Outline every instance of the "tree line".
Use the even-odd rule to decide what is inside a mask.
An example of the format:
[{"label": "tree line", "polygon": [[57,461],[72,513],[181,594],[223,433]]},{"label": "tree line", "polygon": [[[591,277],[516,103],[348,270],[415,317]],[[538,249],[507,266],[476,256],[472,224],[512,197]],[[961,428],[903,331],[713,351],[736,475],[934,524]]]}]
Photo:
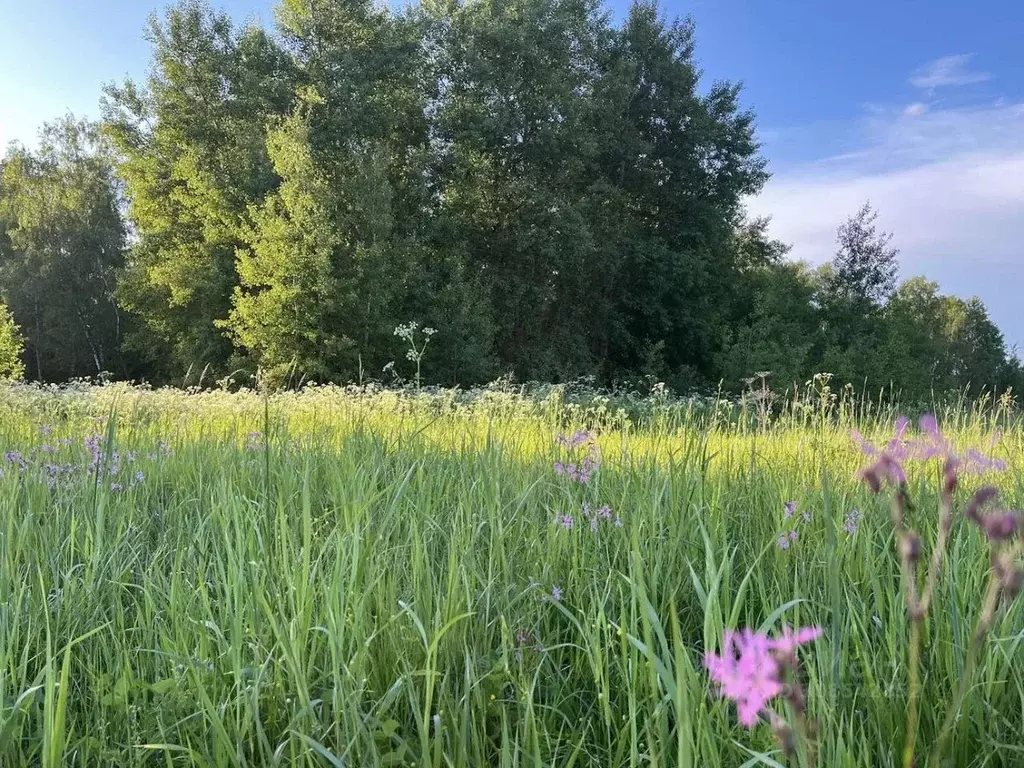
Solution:
[{"label": "tree line", "polygon": [[617,24],[598,0],[427,0],[400,11],[362,0],[279,0],[274,31],[243,23],[196,0],[187,0],[152,18],[146,35],[153,51],[148,78],[107,86],[96,125],[66,117],[43,128],[37,149],[12,144],[0,164],[0,297],[10,312],[0,313],[0,368],[48,382],[99,374],[172,383],[203,370],[207,381],[259,372],[271,384],[380,379],[408,367],[396,328],[413,319],[437,329],[414,371],[427,382],[469,385],[510,373],[522,380],[562,381],[589,374],[608,384],[657,380],[681,390],[719,385],[736,390],[755,372],[771,370],[776,387],[831,371],[837,380],[917,396],[969,386],[1003,389],[1024,383],[1021,366],[979,300],[942,295],[936,284],[918,276],[898,284],[896,250],[867,205],[838,228],[836,251],[822,268],[796,262],[742,206],[769,178],[753,124],[735,83],[705,83],[695,60],[693,24],[664,18],[653,3],[637,1]]}]

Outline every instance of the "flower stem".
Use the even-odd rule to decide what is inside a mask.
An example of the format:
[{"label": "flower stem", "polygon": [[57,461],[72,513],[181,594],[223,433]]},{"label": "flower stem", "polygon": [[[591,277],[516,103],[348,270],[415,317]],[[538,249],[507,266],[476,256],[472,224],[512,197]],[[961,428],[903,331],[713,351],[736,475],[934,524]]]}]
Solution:
[{"label": "flower stem", "polygon": [[909,656],[908,662],[909,692],[906,738],[903,755],[903,768],[913,768],[918,726],[918,703],[920,682],[919,677],[921,626],[923,622],[921,617],[914,615],[911,619]]},{"label": "flower stem", "polygon": [[922,614],[927,613],[945,554],[952,522],[953,515],[951,494],[944,491],[941,497],[939,518],[936,542],[933,550],[924,588],[921,594],[919,602],[919,609]]},{"label": "flower stem", "polygon": [[950,735],[957,715],[969,689],[982,647],[993,622],[1000,592],[1000,582],[995,573],[992,572],[979,618],[971,639],[962,677],[955,696],[944,721],[930,758],[929,765],[938,768],[946,741]]}]

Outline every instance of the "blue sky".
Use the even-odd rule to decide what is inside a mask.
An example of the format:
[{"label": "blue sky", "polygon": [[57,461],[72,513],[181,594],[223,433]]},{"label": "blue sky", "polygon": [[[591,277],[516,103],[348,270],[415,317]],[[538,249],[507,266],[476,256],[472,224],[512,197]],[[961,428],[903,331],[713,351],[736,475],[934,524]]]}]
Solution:
[{"label": "blue sky", "polygon": [[[773,216],[773,233],[793,245],[793,256],[817,263],[831,258],[836,225],[868,199],[879,209],[881,226],[894,232],[905,276],[924,273],[952,294],[981,296],[1010,343],[1024,348],[1024,314],[1016,310],[1024,281],[1024,60],[1020,51],[1024,6],[1019,0],[862,0],[854,4],[819,0],[672,0],[662,4],[667,15],[692,15],[697,25],[697,55],[708,79],[740,80],[745,84],[744,103],[753,108],[773,179],[762,194],[748,204],[753,212]],[[0,0],[0,148],[13,138],[32,143],[38,124],[68,111],[95,118],[102,83],[145,73],[149,49],[141,34],[148,13],[161,5],[139,0]],[[215,3],[239,18],[272,19],[270,0],[224,0]]]}]

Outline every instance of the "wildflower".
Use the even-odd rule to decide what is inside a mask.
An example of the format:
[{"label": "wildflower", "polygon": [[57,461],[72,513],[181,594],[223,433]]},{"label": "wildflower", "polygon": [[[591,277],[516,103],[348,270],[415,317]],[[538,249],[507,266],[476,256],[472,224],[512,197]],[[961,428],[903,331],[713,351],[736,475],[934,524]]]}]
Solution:
[{"label": "wildflower", "polygon": [[595,511],[591,507],[589,503],[584,503],[582,509],[582,513],[585,519],[589,521],[591,531],[597,532],[602,522],[607,522],[618,528],[622,528],[622,522],[613,512],[612,508],[608,505],[604,505]]},{"label": "wildflower", "polygon": [[883,447],[878,447],[866,441],[858,431],[852,431],[851,436],[866,456],[874,458],[874,462],[857,473],[859,477],[866,481],[873,493],[877,493],[886,481],[898,486],[906,484],[906,476],[901,463],[909,457],[909,445],[903,439],[910,422],[903,416],[897,420],[895,436]]},{"label": "wildflower", "polygon": [[600,465],[600,458],[596,442],[592,433],[580,430],[570,437],[559,434],[555,439],[557,443],[568,449],[572,450],[582,447],[589,446],[587,454],[579,464],[573,463],[566,465],[559,461],[554,464],[554,469],[557,474],[564,476],[571,480],[585,485],[589,483],[592,475]]},{"label": "wildflower", "polygon": [[854,534],[857,531],[862,514],[859,509],[851,509],[845,516],[843,526],[845,532],[850,535]]},{"label": "wildflower", "polygon": [[556,602],[561,602],[563,595],[563,590],[559,586],[555,585],[551,591],[551,595],[552,599]]},{"label": "wildflower", "polygon": [[811,514],[809,510],[805,510],[802,515],[802,518],[805,523],[810,523],[811,521]]},{"label": "wildflower", "polygon": [[560,515],[556,520],[557,523],[562,526],[565,530],[569,530],[573,529],[575,523],[574,518],[570,515],[566,514],[564,515]]},{"label": "wildflower", "polygon": [[761,712],[771,699],[779,695],[783,687],[779,677],[779,664],[771,653],[771,646],[766,636],[747,629],[741,633],[725,632],[722,657],[709,652],[704,660],[712,680],[719,686],[719,695],[737,702],[739,722],[750,729],[755,725]]},{"label": "wildflower", "polygon": [[585,430],[578,430],[572,436],[568,437],[563,434],[557,435],[555,439],[558,444],[570,449],[576,448],[586,444],[592,443],[595,439],[594,435],[590,432]]},{"label": "wildflower", "polygon": [[777,541],[777,545],[779,549],[783,550],[787,550],[790,546],[790,540],[787,534],[783,533],[779,537]]},{"label": "wildflower", "polygon": [[119,483],[111,483],[110,490],[115,493],[123,490],[123,486]]},{"label": "wildflower", "polygon": [[786,628],[780,638],[772,640],[762,633],[746,629],[740,632],[726,631],[723,640],[723,651],[721,656],[710,652],[705,655],[704,663],[712,680],[718,685],[718,694],[736,702],[740,723],[749,728],[754,726],[770,701],[784,692],[783,672],[794,669],[796,664],[795,653],[797,648],[820,637],[822,631],[814,626],[794,631]]},{"label": "wildflower", "polygon": [[791,530],[789,533],[789,537],[790,541],[794,542],[797,541],[798,537],[798,532],[795,530]]},{"label": "wildflower", "polygon": [[923,459],[938,457],[945,459],[944,471],[947,479],[947,486],[955,487],[957,473],[979,474],[989,471],[1001,471],[1006,469],[1005,462],[986,455],[976,448],[970,448],[961,453],[955,451],[950,441],[942,432],[934,415],[926,413],[919,421],[920,430],[923,434],[923,438],[913,442],[910,447],[917,457]]},{"label": "wildflower", "polygon": [[812,642],[820,637],[823,633],[820,627],[807,627],[794,631],[790,627],[784,626],[782,631],[782,635],[774,640],[770,641],[771,646],[774,650],[784,654],[793,654],[799,646]]},{"label": "wildflower", "polygon": [[16,465],[22,469],[27,469],[28,463],[20,451],[13,450],[5,452],[5,458],[8,464]]},{"label": "wildflower", "polygon": [[787,501],[784,505],[784,515],[786,519],[790,518],[795,514],[797,507],[797,503],[794,501]]},{"label": "wildflower", "polygon": [[982,508],[998,496],[998,492],[994,487],[986,486],[977,491],[965,509],[965,516],[977,525],[985,536],[992,542],[1001,542],[1013,538],[1018,532],[1021,526],[1021,513],[1013,510],[995,510],[986,514],[982,514]]}]

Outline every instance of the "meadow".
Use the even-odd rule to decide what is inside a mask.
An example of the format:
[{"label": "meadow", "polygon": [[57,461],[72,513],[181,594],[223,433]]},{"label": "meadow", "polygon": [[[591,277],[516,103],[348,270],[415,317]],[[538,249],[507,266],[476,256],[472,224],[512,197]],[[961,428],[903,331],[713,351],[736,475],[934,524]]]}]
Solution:
[{"label": "meadow", "polygon": [[[891,436],[899,407],[845,397],[821,382],[769,411],[762,400],[570,397],[563,391],[393,392],[371,388],[311,387],[297,394],[158,391],[126,386],[8,387],[0,396],[0,766],[694,766],[817,765],[849,768],[902,765],[909,697],[908,619],[889,501],[854,476],[866,460],[849,433],[885,441]],[[988,541],[963,516],[963,504],[983,481],[996,484],[1010,507],[1021,503],[1024,428],[1011,401],[935,405],[940,425],[958,446],[981,446],[1007,464],[1004,472],[961,478],[947,554],[922,631],[917,764],[924,766],[961,681],[990,566]],[[787,758],[767,721],[747,729],[709,678],[704,654],[721,649],[724,630],[745,627],[776,634],[786,626],[819,626],[823,634],[798,652],[809,718],[815,722],[816,746]],[[946,758],[955,766],[1024,766],[1021,607],[1013,603],[997,615],[953,724]],[[936,534],[942,462],[908,462],[909,519],[929,552]]]}]

